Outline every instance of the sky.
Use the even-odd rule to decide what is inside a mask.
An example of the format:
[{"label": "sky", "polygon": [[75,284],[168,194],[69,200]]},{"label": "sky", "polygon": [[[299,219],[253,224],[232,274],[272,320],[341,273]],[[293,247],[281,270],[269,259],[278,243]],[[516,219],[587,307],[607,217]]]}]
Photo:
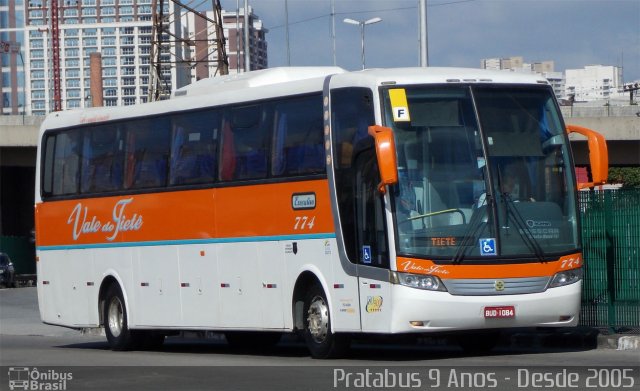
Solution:
[{"label": "sky", "polygon": [[[428,34],[428,61],[430,66],[457,66],[478,68],[482,58],[522,56],[526,62],[554,61],[556,71],[581,68],[592,64],[623,66],[623,78],[625,82],[640,80],[640,0],[427,0]],[[344,18],[363,20],[380,17],[382,22],[365,26],[365,52],[367,68],[382,67],[419,66],[419,25],[418,0],[335,0],[336,65],[349,70],[361,69],[361,38],[359,26],[343,23]],[[331,33],[331,0],[288,0],[289,38],[289,59],[287,55],[285,0],[249,0],[249,4],[268,30],[267,36],[269,67],[294,66],[333,65],[333,49]],[[223,9],[231,11],[236,9],[237,0],[221,0]]]}]

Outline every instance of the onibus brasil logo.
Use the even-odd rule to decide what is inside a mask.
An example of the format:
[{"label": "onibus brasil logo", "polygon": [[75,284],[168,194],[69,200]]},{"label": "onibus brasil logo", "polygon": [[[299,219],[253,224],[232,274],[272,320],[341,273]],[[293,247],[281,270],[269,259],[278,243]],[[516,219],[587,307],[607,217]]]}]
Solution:
[{"label": "onibus brasil logo", "polygon": [[62,390],[66,390],[68,382],[72,380],[73,376],[71,372],[63,372],[55,369],[39,370],[38,368],[18,367],[10,367],[8,371],[9,387],[10,390],[41,390],[45,391]]}]

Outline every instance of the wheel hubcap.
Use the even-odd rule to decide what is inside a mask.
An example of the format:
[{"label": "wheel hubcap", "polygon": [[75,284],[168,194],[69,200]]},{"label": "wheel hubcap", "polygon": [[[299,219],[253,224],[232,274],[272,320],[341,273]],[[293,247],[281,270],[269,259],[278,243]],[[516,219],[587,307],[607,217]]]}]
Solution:
[{"label": "wheel hubcap", "polygon": [[111,301],[109,305],[108,312],[108,321],[109,329],[111,333],[114,337],[119,337],[122,331],[124,320],[124,313],[122,304],[119,298],[115,297]]},{"label": "wheel hubcap", "polygon": [[327,336],[328,330],[329,317],[328,308],[323,298],[317,295],[312,301],[308,310],[308,319],[307,317],[309,331],[314,341],[321,344]]}]

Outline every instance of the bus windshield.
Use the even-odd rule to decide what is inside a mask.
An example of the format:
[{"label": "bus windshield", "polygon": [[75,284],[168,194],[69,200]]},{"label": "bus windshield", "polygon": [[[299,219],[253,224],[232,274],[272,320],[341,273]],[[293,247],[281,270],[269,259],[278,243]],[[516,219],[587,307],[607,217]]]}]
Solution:
[{"label": "bus windshield", "polygon": [[[398,255],[445,261],[466,262],[521,258],[541,261],[552,255],[565,254],[576,250],[578,245],[575,197],[576,187],[565,132],[551,90],[545,86],[458,85],[452,86],[422,86],[384,90],[385,120],[394,130],[398,159],[398,184],[394,186],[391,195],[394,211]],[[407,111],[394,119],[394,97],[399,91]]]}]

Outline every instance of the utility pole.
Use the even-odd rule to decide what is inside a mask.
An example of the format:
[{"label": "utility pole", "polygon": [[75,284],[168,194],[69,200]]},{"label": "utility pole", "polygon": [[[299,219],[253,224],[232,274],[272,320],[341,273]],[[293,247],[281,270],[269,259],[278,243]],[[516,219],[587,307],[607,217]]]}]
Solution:
[{"label": "utility pole", "polygon": [[623,91],[625,92],[629,92],[629,99],[630,99],[629,103],[630,105],[634,105],[634,93],[639,90],[640,90],[640,83],[631,83],[623,85]]},{"label": "utility pole", "polygon": [[426,0],[420,0],[419,4],[420,30],[420,67],[428,67],[428,45],[427,22],[427,7]]},{"label": "utility pole", "polygon": [[333,66],[337,66],[336,53],[336,43],[335,22],[335,0],[331,0],[331,13],[332,27],[331,31],[332,37],[332,46],[333,62]]},{"label": "utility pole", "polygon": [[250,30],[249,23],[249,9],[248,0],[244,0],[244,52],[245,72],[249,72],[251,70],[250,59],[250,44],[249,39],[250,41],[249,28]]},{"label": "utility pole", "polygon": [[53,82],[53,111],[61,111],[62,109],[61,100],[62,102],[61,93],[61,80],[60,57],[59,17],[59,11],[58,0],[50,0],[51,22],[51,38]]},{"label": "utility pole", "polygon": [[288,0],[285,0],[285,25],[287,56],[287,66],[291,66],[290,51],[289,29],[288,5]]},{"label": "utility pole", "polygon": [[[152,0],[152,17],[153,23],[150,62],[148,101],[166,100],[171,94],[172,83],[165,74],[167,69],[171,68],[177,71],[184,70],[185,65],[189,67],[188,73],[195,68],[197,77],[199,71],[196,65],[215,61],[217,65],[215,73],[219,75],[228,75],[228,59],[226,51],[226,39],[224,35],[223,22],[221,14],[222,10],[219,0],[211,0],[212,4],[213,18],[209,18],[205,12],[201,12],[178,0]],[[179,28],[174,28],[174,25],[180,25],[181,9],[185,9],[188,14],[193,14],[195,20],[201,21],[213,27],[197,31],[195,36],[184,38]],[[174,3],[176,11],[172,13],[165,13],[165,5],[170,2]],[[191,49],[195,55],[183,58],[182,51],[185,46]],[[209,59],[214,51],[217,55],[217,60]],[[172,54],[171,59],[166,54]],[[212,29],[215,33],[210,32]]]}]

